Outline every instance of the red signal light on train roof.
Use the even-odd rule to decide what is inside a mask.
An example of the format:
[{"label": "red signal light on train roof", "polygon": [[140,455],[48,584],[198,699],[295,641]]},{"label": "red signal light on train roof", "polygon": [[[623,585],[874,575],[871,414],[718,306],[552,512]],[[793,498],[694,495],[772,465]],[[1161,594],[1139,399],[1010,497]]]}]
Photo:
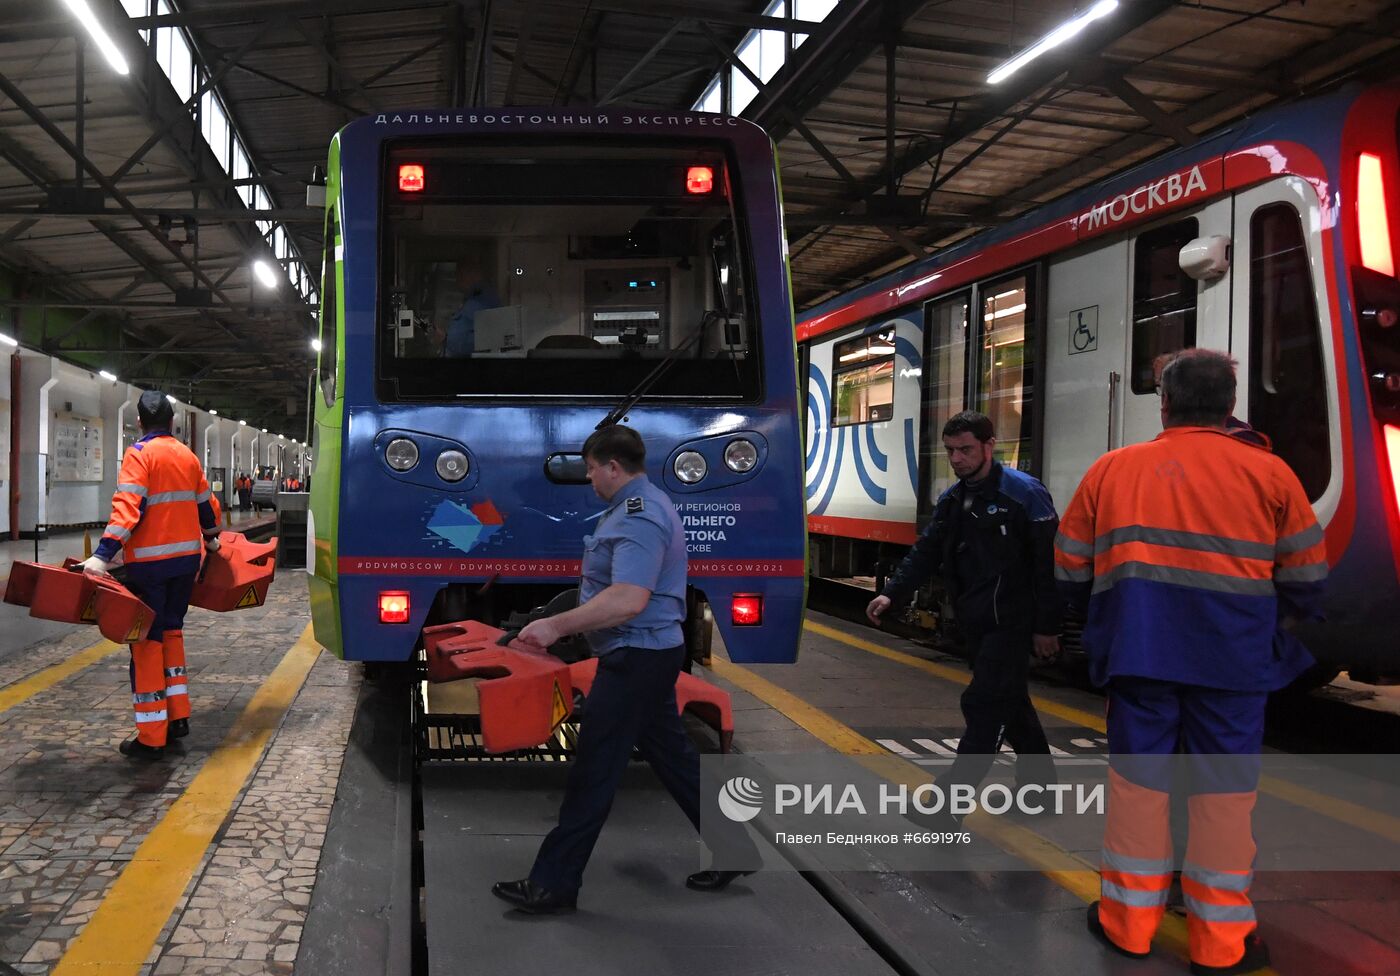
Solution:
[{"label": "red signal light on train roof", "polygon": [[400,623],[407,623],[409,619],[410,601],[409,593],[405,591],[381,591],[379,595],[379,618],[381,623],[391,624]]},{"label": "red signal light on train roof", "polygon": [[714,172],[712,168],[707,166],[693,166],[688,168],[686,178],[686,189],[689,194],[702,195],[711,193],[714,188]]},{"label": "red signal light on train roof", "polygon": [[399,190],[403,192],[422,192],[425,188],[425,182],[424,167],[420,164],[400,164],[398,171],[398,182]]},{"label": "red signal light on train roof", "polygon": [[758,594],[735,594],[732,596],[731,619],[733,624],[739,626],[755,626],[762,624],[763,612],[763,596]]},{"label": "red signal light on train roof", "polygon": [[1372,153],[1361,153],[1358,160],[1357,212],[1362,262],[1368,269],[1393,277],[1395,270],[1390,235],[1386,189],[1380,156]]}]

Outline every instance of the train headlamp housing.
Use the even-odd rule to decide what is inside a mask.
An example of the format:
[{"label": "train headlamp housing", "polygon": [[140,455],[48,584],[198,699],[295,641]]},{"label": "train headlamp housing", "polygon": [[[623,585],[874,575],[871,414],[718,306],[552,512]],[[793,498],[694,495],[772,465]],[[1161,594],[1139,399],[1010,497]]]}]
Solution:
[{"label": "train headlamp housing", "polygon": [[739,474],[748,473],[758,462],[758,451],[753,442],[743,438],[737,438],[729,442],[724,451],[724,464],[732,471]]},{"label": "train headlamp housing", "polygon": [[419,460],[419,450],[416,444],[408,438],[398,437],[390,441],[386,447],[384,453],[386,463],[395,471],[404,472],[411,470],[416,466]]},{"label": "train headlamp housing", "polygon": [[769,450],[767,439],[755,430],[735,430],[686,440],[674,446],[663,469],[666,489],[679,493],[708,492],[738,485],[757,477],[767,463]]},{"label": "train headlamp housing", "polygon": [[449,449],[441,452],[436,459],[435,468],[438,475],[445,481],[452,483],[460,482],[469,473],[470,463],[466,454],[458,450]]},{"label": "train headlamp housing", "polygon": [[675,459],[672,466],[675,476],[683,483],[687,485],[694,485],[701,481],[708,472],[708,464],[704,456],[696,451],[691,450],[680,453]]}]

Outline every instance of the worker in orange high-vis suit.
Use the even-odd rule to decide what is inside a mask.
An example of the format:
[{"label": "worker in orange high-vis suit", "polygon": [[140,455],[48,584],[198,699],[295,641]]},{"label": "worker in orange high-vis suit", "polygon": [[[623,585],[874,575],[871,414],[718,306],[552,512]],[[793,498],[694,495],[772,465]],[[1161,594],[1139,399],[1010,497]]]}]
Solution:
[{"label": "worker in orange high-vis suit", "polygon": [[146,639],[131,646],[131,681],[137,735],[121,744],[120,751],[129,757],[152,760],[162,758],[168,738],[181,738],[188,734],[190,712],[182,626],[204,551],[218,550],[219,515],[201,466],[194,454],[170,433],[174,410],[164,394],[147,390],[138,400],[138,417],[144,436],[128,449],[122,461],[109,522],[93,556],[83,564],[86,571],[107,572],[121,550],[124,556],[126,586],[154,610],[154,619]]},{"label": "worker in orange high-vis suit", "polygon": [[1146,955],[1166,907],[1174,859],[1168,819],[1172,753],[1179,751],[1192,778],[1188,807],[1189,832],[1182,875],[1193,974],[1239,974],[1264,968],[1269,959],[1249,896],[1255,850],[1251,826],[1268,691],[1283,687],[1313,662],[1298,641],[1275,643],[1275,630],[1302,619],[1321,620],[1321,594],[1328,568],[1323,535],[1297,477],[1283,460],[1226,432],[1237,389],[1233,360],[1223,353],[1194,349],[1179,353],[1162,374],[1163,433],[1152,441],[1109,452],[1089,469],[1062,517],[1056,542],[1056,575],[1070,604],[1088,608],[1083,640],[1093,680],[1108,689],[1109,795],[1101,864],[1101,900],[1089,906],[1088,929],[1112,948],[1135,958]]}]

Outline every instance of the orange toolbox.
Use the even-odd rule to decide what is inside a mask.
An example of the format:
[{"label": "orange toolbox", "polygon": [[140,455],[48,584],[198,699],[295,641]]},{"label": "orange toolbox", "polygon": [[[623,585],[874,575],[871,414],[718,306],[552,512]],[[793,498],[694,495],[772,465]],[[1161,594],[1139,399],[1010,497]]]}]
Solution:
[{"label": "orange toolbox", "polygon": [[274,537],[265,543],[253,543],[240,533],[225,530],[219,534],[220,549],[206,554],[200,574],[192,591],[190,605],[217,612],[223,612],[262,606],[275,575],[275,556],[278,540]]},{"label": "orange toolbox", "polygon": [[69,558],[61,567],[22,561],[13,563],[4,598],[5,602],[28,607],[32,617],[74,623],[96,623],[104,638],[119,643],[132,643],[145,639],[153,620],[153,610],[113,578],[84,572],[77,568],[82,561]]},{"label": "orange toolbox", "polygon": [[474,620],[426,627],[424,637],[429,682],[443,682],[477,677],[482,740],[488,753],[501,753],[536,747],[545,743],[572,712],[572,691],[569,668],[564,662],[515,639],[505,646],[497,643],[506,632]]}]

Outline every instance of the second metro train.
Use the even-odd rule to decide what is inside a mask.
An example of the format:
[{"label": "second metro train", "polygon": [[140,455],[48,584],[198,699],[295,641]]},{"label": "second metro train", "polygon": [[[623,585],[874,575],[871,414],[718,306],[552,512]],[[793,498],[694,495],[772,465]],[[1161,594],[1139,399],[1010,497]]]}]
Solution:
[{"label": "second metro train", "polygon": [[[1322,664],[1363,679],[1400,674],[1400,641],[1392,614],[1400,596],[1400,293],[1395,254],[1400,217],[1400,89],[1354,87],[1264,113],[1058,201],[812,309],[799,319],[798,337],[807,390],[806,493],[814,577],[880,577],[911,545],[952,476],[938,434],[948,416],[969,407],[989,414],[997,426],[999,461],[1040,476],[1062,508],[1090,463],[1107,450],[1152,438],[1161,429],[1152,365],[1157,355],[1193,345],[1231,351],[1240,364],[1237,415],[1268,435],[1304,485],[1325,532],[1331,570],[1326,623],[1301,634]],[[931,626],[941,617],[936,595],[926,591],[912,616]]]}]

